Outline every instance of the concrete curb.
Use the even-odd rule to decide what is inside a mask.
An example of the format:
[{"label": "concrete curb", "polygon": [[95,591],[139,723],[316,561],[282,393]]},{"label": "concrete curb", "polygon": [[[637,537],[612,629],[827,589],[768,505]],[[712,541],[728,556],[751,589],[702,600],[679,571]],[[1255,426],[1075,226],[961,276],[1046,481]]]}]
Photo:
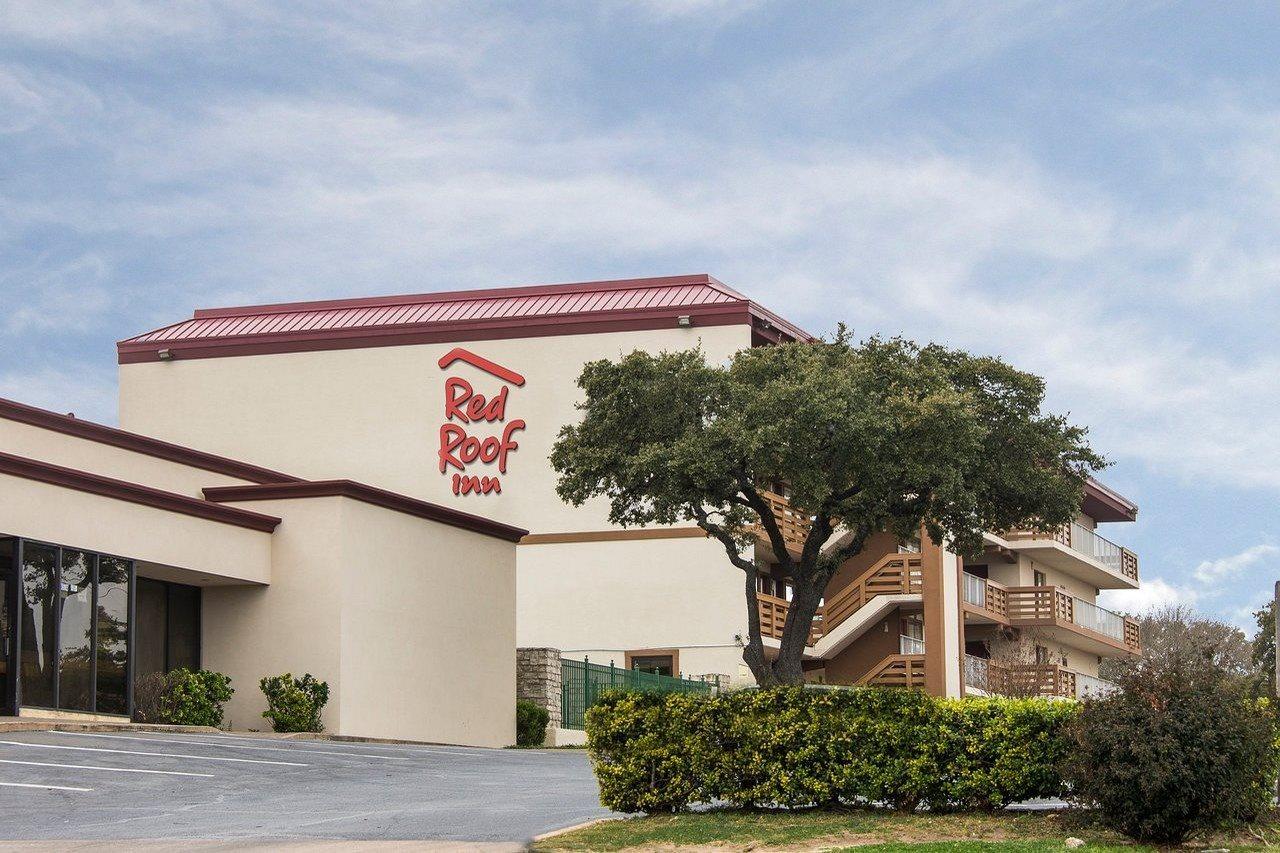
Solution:
[{"label": "concrete curb", "polygon": [[590,820],[537,835],[532,838],[530,844],[546,840],[608,821],[620,819],[621,818],[602,817]]},{"label": "concrete curb", "polygon": [[32,731],[105,732],[114,732],[118,731],[183,733],[196,734],[225,734],[220,729],[207,726],[186,726],[122,722],[118,723],[102,722],[70,722],[63,720],[32,718],[22,718],[17,720],[0,721],[0,733]]}]

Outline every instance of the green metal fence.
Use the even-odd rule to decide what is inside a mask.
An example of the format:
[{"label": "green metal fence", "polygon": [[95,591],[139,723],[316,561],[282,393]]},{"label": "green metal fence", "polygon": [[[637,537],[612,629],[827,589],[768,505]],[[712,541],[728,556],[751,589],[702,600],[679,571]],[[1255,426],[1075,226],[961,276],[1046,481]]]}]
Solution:
[{"label": "green metal fence", "polygon": [[605,692],[613,689],[636,691],[698,693],[711,693],[712,686],[705,681],[661,675],[634,670],[590,663],[589,659],[581,661],[562,658],[561,727],[571,729],[584,729],[584,712]]}]

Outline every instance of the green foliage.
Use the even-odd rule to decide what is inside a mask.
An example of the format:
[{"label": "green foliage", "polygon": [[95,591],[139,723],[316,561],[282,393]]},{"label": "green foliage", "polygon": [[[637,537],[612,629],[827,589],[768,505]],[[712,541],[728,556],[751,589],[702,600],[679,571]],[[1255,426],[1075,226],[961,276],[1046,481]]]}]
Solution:
[{"label": "green foliage", "polygon": [[518,700],[516,706],[516,740],[517,746],[528,747],[539,746],[544,743],[550,716],[546,709],[528,700]]},{"label": "green foliage", "polygon": [[[868,536],[881,531],[912,538],[924,524],[934,541],[948,541],[962,554],[981,551],[983,531],[1027,527],[1051,529],[1076,517],[1086,476],[1106,462],[1088,447],[1083,429],[1041,411],[1044,381],[996,359],[899,339],[852,342],[843,328],[834,340],[751,348],[737,353],[727,366],[708,365],[702,351],[632,354],[585,364],[577,382],[585,394],[582,421],[562,428],[551,455],[560,498],[577,506],[601,495],[609,500],[611,523],[627,526],[695,522],[723,544],[729,561],[750,574],[757,568],[742,552],[757,522],[770,538],[774,559],[795,584],[793,611],[776,663],[766,664],[754,625],[744,656],[760,683],[801,681],[802,635],[830,577],[848,557],[860,552]],[[797,559],[788,551],[760,491],[763,483],[787,482],[792,504],[812,520],[808,542]],[[821,550],[837,528],[848,534],[838,546]]]},{"label": "green foliage", "polygon": [[260,687],[267,699],[268,709],[261,716],[271,721],[274,732],[323,732],[321,713],[330,696],[327,682],[317,680],[307,672],[301,679],[295,679],[290,672],[278,676],[261,678]]},{"label": "green foliage", "polygon": [[1273,781],[1280,766],[1275,710],[1268,701],[1252,698],[1242,680],[1215,666],[1207,650],[1183,649],[1144,663],[1120,676],[1121,691],[1105,698],[1087,701],[1069,731],[1072,743],[1065,769],[1075,800],[1096,808],[1104,823],[1138,840],[1177,843],[1197,832],[1255,818],[1270,805]]},{"label": "green foliage", "polygon": [[159,717],[162,722],[177,725],[220,726],[223,720],[223,704],[229,700],[234,692],[229,676],[206,670],[193,671],[184,667],[171,671],[165,678],[165,684],[159,700]]},{"label": "green foliage", "polygon": [[589,743],[604,806],[620,811],[675,812],[696,803],[719,801],[736,806],[785,806],[885,803],[906,811],[923,804],[933,809],[996,808],[1024,798],[1058,796],[1063,788],[1057,770],[1065,743],[1062,733],[1075,705],[1041,700],[978,699],[944,700],[912,690],[890,689],[818,690],[778,688],[725,693],[710,697],[681,694],[609,694],[586,712]]}]

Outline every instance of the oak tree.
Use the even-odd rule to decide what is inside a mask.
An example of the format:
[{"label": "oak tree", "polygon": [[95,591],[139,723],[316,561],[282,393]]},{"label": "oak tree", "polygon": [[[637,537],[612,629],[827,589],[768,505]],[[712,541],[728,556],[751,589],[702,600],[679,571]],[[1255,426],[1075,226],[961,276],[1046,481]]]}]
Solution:
[{"label": "oak tree", "polygon": [[[582,421],[563,427],[551,455],[560,498],[577,506],[600,495],[608,499],[610,522],[625,527],[692,522],[722,544],[730,562],[744,573],[748,631],[742,656],[761,685],[802,683],[801,661],[810,627],[831,576],[879,530],[910,539],[924,529],[930,538],[964,554],[981,551],[983,531],[1023,527],[1052,529],[1076,517],[1087,475],[1106,463],[1086,442],[1086,430],[1042,409],[1044,381],[998,359],[896,338],[854,342],[843,325],[833,339],[745,349],[724,364],[709,364],[701,350],[633,354],[587,363],[580,374]],[[771,559],[793,583],[793,597],[777,657],[768,660],[762,643],[756,596],[756,535]],[[790,549],[764,493],[771,482],[785,482],[792,506],[811,520],[803,546]]]}]

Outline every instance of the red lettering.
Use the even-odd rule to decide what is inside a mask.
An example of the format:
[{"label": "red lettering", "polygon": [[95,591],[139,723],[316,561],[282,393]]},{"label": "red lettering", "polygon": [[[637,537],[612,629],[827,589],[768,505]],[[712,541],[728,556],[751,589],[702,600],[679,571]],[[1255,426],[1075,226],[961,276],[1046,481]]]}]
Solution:
[{"label": "red lettering", "polygon": [[498,477],[464,475],[454,474],[452,478],[452,490],[455,495],[465,495],[473,492],[478,494],[501,493],[501,485]]},{"label": "red lettering", "polygon": [[458,447],[467,437],[464,428],[455,424],[445,424],[440,427],[440,447],[438,454],[440,472],[445,473],[447,465],[452,465],[460,470],[464,470],[464,463],[454,454]]},{"label": "red lettering", "polygon": [[516,430],[523,430],[526,426],[526,422],[522,419],[516,419],[507,424],[504,429],[498,452],[498,468],[500,473],[506,473],[507,458],[509,453],[518,449],[519,445],[511,436]]},{"label": "red lettering", "polygon": [[488,422],[500,421],[505,419],[505,404],[507,399],[509,388],[504,385],[497,396],[482,410],[481,417]]},{"label": "red lettering", "polygon": [[[470,400],[474,393],[472,386],[465,379],[458,377],[449,377],[445,383],[445,420],[453,419],[455,416],[466,424],[470,422],[468,414],[463,411],[462,406]],[[455,394],[459,389],[462,394]]]}]

